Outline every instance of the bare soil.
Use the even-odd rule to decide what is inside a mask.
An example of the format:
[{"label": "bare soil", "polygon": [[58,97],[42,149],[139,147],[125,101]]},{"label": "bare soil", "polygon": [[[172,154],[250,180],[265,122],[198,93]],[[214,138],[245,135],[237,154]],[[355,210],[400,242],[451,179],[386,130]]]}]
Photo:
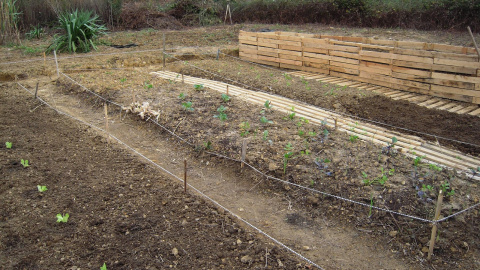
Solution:
[{"label": "bare soil", "polygon": [[[394,269],[474,269],[479,267],[478,209],[441,223],[433,264],[426,264],[425,252],[431,228],[428,224],[347,203],[274,182],[266,181],[251,171],[238,169],[238,164],[208,156],[204,150],[211,150],[238,159],[243,140],[248,139],[247,162],[276,177],[304,186],[408,214],[432,219],[437,191],[446,183],[456,193],[447,197],[442,215],[446,216],[479,202],[478,183],[461,173],[447,170],[437,171],[426,165],[415,168],[413,161],[400,154],[384,155],[379,146],[350,138],[345,134],[307,123],[300,118],[279,114],[234,98],[227,102],[222,100],[219,93],[208,89],[197,90],[180,82],[162,80],[151,76],[148,72],[161,70],[161,52],[107,55],[90,58],[60,59],[60,66],[65,73],[96,93],[127,106],[135,100],[160,113],[158,122],[193,144],[193,148],[169,141],[158,147],[163,154],[154,156],[162,163],[180,159],[169,156],[168,152],[181,152],[191,160],[222,170],[221,179],[227,183],[223,190],[241,188],[243,200],[249,204],[241,212],[298,249],[304,249],[318,263],[332,269],[366,269],[370,267]],[[16,92],[12,83],[2,85],[2,108],[2,141],[13,141],[14,149],[1,148],[3,164],[2,204],[9,205],[2,218],[2,256],[8,258],[9,268],[96,267],[106,261],[114,264],[116,269],[177,267],[182,269],[253,268],[265,267],[265,248],[269,268],[276,269],[279,261],[289,269],[303,267],[281,249],[275,248],[199,198],[183,194],[180,187],[125,151],[105,142],[105,138],[88,129],[56,115]],[[429,133],[475,143],[479,119],[421,108],[415,105],[390,100],[373,93],[289,77],[285,72],[240,62],[225,56],[219,62],[201,52],[216,52],[217,45],[234,54],[236,28],[203,28],[167,33],[168,47],[196,54],[168,60],[166,69],[218,80],[232,79],[257,89],[285,96],[334,110],[418,130],[426,126]],[[74,98],[64,102],[64,109],[79,117],[83,114],[72,109],[80,103],[96,113],[97,124],[101,125],[101,100],[87,93],[67,79],[55,80],[54,69],[41,61],[27,66],[23,63],[13,64],[1,74],[4,81],[18,79],[31,90],[39,79],[41,92],[60,104],[60,96],[67,94]],[[139,47],[120,51],[158,48],[161,37],[157,31],[118,33],[104,39],[107,44],[139,43]],[[150,143],[165,135],[158,126],[138,120],[138,116],[122,114],[122,122],[139,130],[147,128],[151,137],[141,139]],[[337,242],[323,243],[334,251],[327,256],[322,248],[303,248],[310,238],[317,239],[314,233]],[[387,176],[386,184],[365,185],[362,171],[372,180]],[[65,224],[55,224],[56,213],[71,213],[71,221]],[[25,59],[15,51],[8,51],[2,62]],[[220,105],[226,106],[227,121],[214,117]],[[451,144],[464,152],[479,155],[478,148]],[[215,77],[191,67],[190,63],[222,76]],[[19,158],[30,159],[32,166],[24,169],[18,162]],[[37,184],[48,185],[48,192],[40,194],[35,190]],[[214,195],[220,186],[203,184]],[[116,53],[117,49],[102,46],[102,53]],[[192,102],[194,112],[184,109],[183,102]],[[343,229],[342,237],[333,238],[336,233],[331,227]],[[234,192],[225,202],[241,201]],[[364,251],[353,254],[345,251],[346,247]],[[283,156],[290,151],[294,153],[286,164]],[[244,264],[239,260],[247,255],[253,260]],[[134,135],[124,131],[127,140],[134,140]],[[273,123],[261,123],[260,116],[265,117]],[[263,204],[250,203],[247,198],[253,198]],[[273,203],[265,198],[282,198]],[[284,205],[279,209],[272,208],[276,203]],[[116,110],[112,118],[121,119]],[[240,239],[241,245],[230,245]],[[236,176],[245,179],[237,183]],[[288,235],[299,237],[293,241]],[[295,231],[305,232],[300,237]],[[217,32],[223,38],[215,39]]]}]

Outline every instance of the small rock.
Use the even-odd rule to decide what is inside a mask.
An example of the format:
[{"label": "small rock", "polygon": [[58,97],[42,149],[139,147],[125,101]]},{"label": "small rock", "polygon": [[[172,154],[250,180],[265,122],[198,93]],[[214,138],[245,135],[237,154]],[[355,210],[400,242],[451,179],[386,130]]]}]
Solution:
[{"label": "small rock", "polygon": [[398,231],[390,231],[389,234],[391,237],[396,237],[396,236],[398,233]]},{"label": "small rock", "polygon": [[179,255],[177,254],[179,253],[177,248],[173,248],[172,250],[172,254],[175,256]]},{"label": "small rock", "polygon": [[244,255],[246,256],[241,257],[241,262],[244,263],[250,263],[254,260],[253,259],[251,256],[247,255]]},{"label": "small rock", "polygon": [[269,171],[274,171],[278,169],[279,167],[279,166],[272,162],[270,162],[268,166]]},{"label": "small rock", "polygon": [[241,212],[245,211],[244,208],[239,208],[237,209]]},{"label": "small rock", "polygon": [[239,239],[238,238],[236,242],[238,246],[239,245],[242,244],[242,241]]},{"label": "small rock", "polygon": [[310,249],[310,247],[308,246],[304,246],[303,245],[302,250],[307,251],[311,250]]}]

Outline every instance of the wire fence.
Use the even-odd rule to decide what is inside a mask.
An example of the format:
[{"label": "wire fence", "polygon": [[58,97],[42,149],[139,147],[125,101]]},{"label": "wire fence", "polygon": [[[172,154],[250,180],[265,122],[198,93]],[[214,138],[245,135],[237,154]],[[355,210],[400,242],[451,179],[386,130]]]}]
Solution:
[{"label": "wire fence", "polygon": [[[369,209],[373,209],[425,223],[436,224],[443,222],[458,215],[468,212],[480,206],[479,202],[467,208],[437,220],[432,220],[403,213],[365,203],[322,191],[274,177],[263,172],[247,162],[210,151],[205,151],[207,154],[228,160],[244,164],[258,174],[267,179],[303,190],[307,192],[314,193],[364,207]],[[105,130],[61,111],[47,103],[46,101],[38,97],[41,102],[59,113],[107,134],[112,138],[169,175],[182,182],[183,180],[148,158],[136,150]],[[188,183],[188,186],[213,203],[226,211],[265,236],[307,262],[320,269],[324,269],[261,230],[223,206],[219,203]],[[435,135],[416,131],[358,117],[343,113],[335,112],[345,116],[355,118],[360,120],[410,132],[420,134],[464,144],[480,147],[479,145],[459,141],[453,139],[440,137]],[[184,61],[177,57],[179,55],[169,54],[164,52],[167,56],[204,72],[222,79],[247,88],[262,92],[267,92],[262,90],[217,74]],[[102,96],[91,90],[64,73],[59,71],[59,74],[80,87],[85,91],[109,104],[117,106],[123,110],[125,106]],[[161,124],[156,120],[150,117],[146,120],[153,123],[180,141],[191,147],[195,147],[195,145],[168,128]],[[104,54],[98,54],[81,57],[62,57],[57,59],[66,59],[90,57],[94,57],[102,55],[108,55],[129,54],[147,52],[157,52],[162,50],[145,50],[141,51],[120,52]],[[36,61],[43,61],[44,59],[0,63],[2,65],[16,63],[24,63]],[[223,53],[219,50],[220,54],[242,61],[242,59]],[[32,94],[34,93],[18,83],[22,88]],[[254,63],[254,64],[269,68],[270,67]],[[327,109],[321,108],[327,111],[333,112]],[[54,60],[54,58],[49,58],[49,60]],[[245,62],[253,63],[248,61]],[[279,69],[271,68],[277,70]]]}]

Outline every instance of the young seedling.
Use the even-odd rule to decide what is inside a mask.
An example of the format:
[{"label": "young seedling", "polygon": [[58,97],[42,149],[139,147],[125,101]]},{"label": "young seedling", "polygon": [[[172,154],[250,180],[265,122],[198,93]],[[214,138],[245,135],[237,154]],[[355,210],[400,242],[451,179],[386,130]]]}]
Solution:
[{"label": "young seedling", "polygon": [[249,134],[250,126],[249,122],[247,120],[246,122],[242,122],[239,126],[241,131],[240,136],[243,137],[247,136]]},{"label": "young seedling", "polygon": [[11,142],[5,142],[5,145],[7,149],[11,149],[13,145],[13,143]]},{"label": "young seedling", "polygon": [[227,95],[226,94],[222,94],[221,97],[224,102],[226,102],[230,101],[231,98]]},{"label": "young seedling", "polygon": [[441,184],[440,188],[443,192],[445,195],[446,196],[453,196],[455,194],[455,190],[454,190],[450,188],[450,183],[446,181],[442,184]]},{"label": "young seedling", "polygon": [[369,179],[368,175],[363,170],[362,173],[363,182],[365,185],[369,185],[373,184],[374,181]]},{"label": "young seedling", "polygon": [[354,143],[360,138],[356,135],[350,135],[349,138],[350,142]]},{"label": "young seedling", "polygon": [[329,131],[326,129],[324,129],[323,132],[323,138],[321,138],[321,142],[322,144],[326,142],[327,140],[329,135]]},{"label": "young seedling", "polygon": [[29,161],[27,160],[21,159],[21,164],[22,164],[24,168],[26,168],[30,166],[29,163]]},{"label": "young seedling", "polygon": [[64,223],[68,222],[69,214],[67,213],[63,215],[59,213],[59,214],[56,215],[57,221],[57,223],[61,223],[60,222]]},{"label": "young seedling", "polygon": [[153,88],[153,83],[152,85],[149,81],[145,81],[144,83],[144,87],[145,89],[149,89]]},{"label": "young seedling", "polygon": [[286,119],[294,120],[296,114],[295,111],[294,113],[295,109],[293,105],[291,108],[291,113],[288,114],[286,118],[283,119]]},{"label": "young seedling", "polygon": [[122,83],[126,82],[127,79],[124,77],[125,78],[121,78],[120,81]]},{"label": "young seedling", "polygon": [[265,141],[268,139],[268,132],[269,134],[268,130],[265,130],[263,133],[262,139]]},{"label": "young seedling", "polygon": [[107,270],[107,267],[105,262],[100,268],[100,270]]},{"label": "young seedling", "polygon": [[209,141],[205,142],[203,144],[204,149],[207,150],[211,150],[212,148],[212,143]]},{"label": "young seedling", "polygon": [[[295,124],[299,127],[302,127],[305,122],[305,124],[309,123],[309,120],[304,118],[305,117],[300,117],[300,121]],[[293,119],[292,117],[291,119]]]},{"label": "young seedling", "polygon": [[372,211],[374,203],[373,202],[373,194],[371,194],[370,202],[369,213],[368,217],[370,218],[372,215]]},{"label": "young seedling", "polygon": [[272,106],[270,101],[268,100],[266,100],[264,104],[264,106],[267,110],[272,109]]},{"label": "young seedling", "polygon": [[48,190],[46,186],[37,185],[37,187],[38,191],[42,193]]},{"label": "young seedling", "polygon": [[292,147],[291,143],[288,143],[284,148],[284,150],[288,151],[292,151],[293,149],[293,145]]},{"label": "young seedling", "polygon": [[274,122],[269,120],[264,116],[263,115],[260,119],[260,122],[265,124],[268,123],[270,124]]},{"label": "young seedling", "polygon": [[218,111],[219,113],[218,115],[214,115],[215,118],[217,118],[222,121],[222,122],[227,120],[228,118],[225,112],[226,110],[226,108],[222,105],[217,109],[217,113]]},{"label": "young seedling", "polygon": [[187,96],[183,93],[180,93],[178,97],[179,99],[184,100],[186,97]]},{"label": "young seedling", "polygon": [[195,109],[191,107],[193,106],[192,102],[183,102],[182,105],[183,109],[187,111],[193,112],[194,110]]},{"label": "young seedling", "polygon": [[200,91],[204,89],[204,85],[202,84],[194,84],[194,89],[198,91]]},{"label": "young seedling", "polygon": [[292,152],[288,152],[284,154],[284,164],[283,162],[284,168],[284,174],[286,174],[286,169],[288,162],[288,160],[292,157],[294,153]]}]

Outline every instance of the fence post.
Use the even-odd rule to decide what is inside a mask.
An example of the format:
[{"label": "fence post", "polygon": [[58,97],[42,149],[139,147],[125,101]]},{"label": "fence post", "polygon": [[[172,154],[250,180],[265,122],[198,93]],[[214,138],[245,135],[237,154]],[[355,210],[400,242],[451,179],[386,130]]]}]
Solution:
[{"label": "fence post", "polygon": [[166,42],[165,33],[163,33],[163,67],[166,67],[166,53],[165,55],[166,47]]},{"label": "fence post", "polygon": [[57,77],[60,77],[59,73],[58,62],[56,52],[56,50],[54,50],[54,56],[56,65]]},{"label": "fence post", "polygon": [[[437,231],[437,223],[434,223],[432,229],[431,237],[430,241],[428,254],[427,259],[429,262],[431,259],[431,255],[432,257]],[[437,221],[439,218],[441,210],[443,199],[443,194],[441,189],[439,192],[436,208],[434,221]]]},{"label": "fence post", "polygon": [[35,95],[35,99],[37,99],[37,95],[39,84],[39,82],[37,82],[36,86]]}]

